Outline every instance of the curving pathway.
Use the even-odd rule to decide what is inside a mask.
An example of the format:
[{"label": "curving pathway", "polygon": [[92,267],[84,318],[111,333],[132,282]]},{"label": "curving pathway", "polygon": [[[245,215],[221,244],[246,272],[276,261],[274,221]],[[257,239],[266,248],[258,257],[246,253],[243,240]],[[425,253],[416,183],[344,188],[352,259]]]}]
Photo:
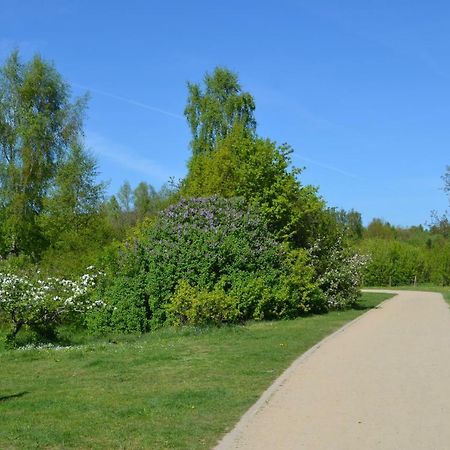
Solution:
[{"label": "curving pathway", "polygon": [[325,450],[369,450],[373,449],[394,450],[450,450],[450,309],[439,293],[399,291],[396,296],[352,322],[320,343],[301,357],[265,392],[261,398],[242,418],[236,427],[218,444],[217,449],[285,450],[290,449]]}]

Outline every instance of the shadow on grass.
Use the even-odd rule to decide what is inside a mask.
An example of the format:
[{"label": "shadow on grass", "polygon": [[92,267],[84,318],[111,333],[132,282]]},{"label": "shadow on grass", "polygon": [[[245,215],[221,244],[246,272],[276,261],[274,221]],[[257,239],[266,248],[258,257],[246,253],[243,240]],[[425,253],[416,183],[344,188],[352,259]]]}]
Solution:
[{"label": "shadow on grass", "polygon": [[50,345],[61,346],[69,346],[73,344],[68,336],[63,335],[61,336],[54,330],[50,333],[46,333],[45,330],[40,330],[37,332],[33,330],[27,329],[23,329],[10,341],[6,340],[5,346],[9,349],[21,348],[28,346]]},{"label": "shadow on grass", "polygon": [[4,396],[0,396],[0,402],[2,402],[16,398],[19,398],[29,393],[28,391],[24,391],[18,393]]}]

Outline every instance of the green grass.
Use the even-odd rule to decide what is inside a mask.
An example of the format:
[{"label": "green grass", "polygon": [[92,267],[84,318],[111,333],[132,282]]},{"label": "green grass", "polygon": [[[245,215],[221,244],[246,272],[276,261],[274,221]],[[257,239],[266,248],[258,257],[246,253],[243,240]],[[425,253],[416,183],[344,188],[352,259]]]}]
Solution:
[{"label": "green grass", "polygon": [[417,286],[409,285],[401,286],[385,287],[387,286],[381,287],[367,287],[367,289],[378,289],[399,290],[412,290],[421,291],[438,292],[442,293],[445,300],[450,304],[450,286],[439,286],[432,284],[422,284]]},{"label": "green grass", "polygon": [[282,371],[298,356],[324,337],[388,297],[388,294],[364,294],[359,308],[287,321],[255,323],[239,326],[208,329],[165,329],[142,336],[122,336],[111,342],[99,341],[68,349],[0,350],[0,449],[72,449],[130,449],[151,448],[200,449],[211,448]]}]

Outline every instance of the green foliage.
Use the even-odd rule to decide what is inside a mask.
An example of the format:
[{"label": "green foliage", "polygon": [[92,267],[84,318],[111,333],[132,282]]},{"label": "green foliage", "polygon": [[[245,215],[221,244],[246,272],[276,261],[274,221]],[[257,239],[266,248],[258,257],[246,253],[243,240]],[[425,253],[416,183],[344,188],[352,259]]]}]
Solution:
[{"label": "green foliage", "polygon": [[284,268],[277,270],[271,270],[255,273],[241,272],[222,277],[218,283],[210,290],[191,286],[185,281],[180,282],[167,307],[169,322],[178,325],[189,324],[193,325],[231,323],[242,322],[248,320],[268,320],[293,318],[310,313],[324,312],[327,308],[325,297],[314,280],[315,273],[311,265],[309,256],[305,250],[298,250],[290,253],[283,262]]},{"label": "green foliage", "polygon": [[[248,206],[242,198],[225,199],[218,197],[208,197],[181,201],[165,210],[156,221],[145,221],[137,230],[136,235],[114,252],[106,264],[109,275],[100,296],[118,310],[102,310],[98,324],[123,331],[135,330],[135,323],[140,331],[168,322],[178,324],[230,323],[252,319],[292,318],[305,313],[324,311],[326,307],[325,299],[315,281],[315,273],[307,252],[301,249],[287,253],[284,247],[275,241],[258,209]],[[120,316],[123,323],[115,322],[114,315]]]},{"label": "green foliage", "polygon": [[[175,190],[164,187],[159,193],[148,183],[142,182],[134,189],[126,181],[117,194],[105,203],[104,185],[97,183],[96,161],[83,148],[82,120],[87,98],[70,102],[70,89],[53,67],[38,57],[23,65],[15,52],[5,64],[0,77],[0,256],[9,258],[12,265],[29,267],[36,261],[45,273],[76,274],[103,255],[108,276],[95,293],[98,300],[108,300],[109,307],[89,314],[86,320],[92,331],[143,332],[167,322],[196,324],[227,323],[246,320],[287,318],[347,305],[356,299],[355,266],[346,246],[334,244],[342,230],[354,241],[361,238],[361,218],[360,213],[329,210],[313,186],[302,186],[298,179],[301,170],[292,166],[291,148],[256,136],[255,105],[252,96],[242,90],[235,73],[220,67],[205,76],[204,85],[188,84],[189,96],[185,111],[192,133],[192,156],[187,177]],[[321,249],[309,254],[300,248],[312,247],[321,235]],[[113,238],[122,240],[127,236],[125,244],[109,246]]]},{"label": "green foliage", "polygon": [[168,323],[179,326],[182,325],[218,325],[226,323],[236,323],[240,318],[238,307],[239,300],[224,291],[223,286],[219,283],[211,290],[203,289],[191,286],[188,282],[181,280],[177,286],[173,296],[167,306],[167,311]]},{"label": "green foliage", "polygon": [[344,209],[340,209],[332,208],[331,211],[335,216],[336,222],[344,233],[352,240],[358,240],[363,237],[364,227],[362,223],[362,218],[361,214],[353,209],[349,211],[345,211]]},{"label": "green foliage", "polygon": [[279,240],[290,240],[305,241],[309,231],[303,226],[323,209],[323,202],[318,197],[315,190],[309,186],[303,187],[296,178],[301,170],[294,168],[290,170],[292,149],[286,145],[278,146],[272,141],[253,137],[238,127],[219,143],[213,152],[194,155],[189,163],[189,172],[181,187],[181,194],[186,197],[195,197],[213,195],[219,195],[226,198],[240,196],[259,208],[268,224],[269,228]]},{"label": "green foliage", "polygon": [[95,159],[78,146],[69,149],[68,154],[59,163],[59,167],[54,180],[53,185],[47,197],[43,199],[43,209],[38,219],[41,228],[44,232],[48,241],[52,243],[63,240],[61,233],[76,232],[84,228],[88,228],[91,222],[98,219],[98,215],[103,201],[104,191],[104,185],[95,182],[98,174]]},{"label": "green foliage", "polygon": [[359,298],[363,275],[363,270],[367,263],[368,257],[364,254],[357,253],[348,246],[342,237],[338,237],[330,246],[329,240],[325,239],[318,239],[310,250],[311,257],[318,276],[317,282],[326,297],[327,305],[330,309],[340,309],[354,306]]},{"label": "green foliage", "polygon": [[446,214],[439,215],[436,211],[433,211],[432,214],[430,230],[431,234],[435,236],[441,236],[446,239],[450,239],[450,221]]},{"label": "green foliage", "polygon": [[102,255],[104,251],[105,247],[109,245],[113,237],[113,233],[104,216],[101,214],[93,217],[86,225],[76,229],[72,229],[68,226],[57,241],[51,245],[43,252],[40,261],[36,264],[42,272],[51,275],[67,277],[72,277],[80,275],[86,266],[95,265]]},{"label": "green foliage", "polygon": [[390,223],[378,218],[374,218],[371,222],[367,227],[365,233],[365,237],[369,239],[373,238],[388,239],[395,239],[397,234],[395,228]]},{"label": "green foliage", "polygon": [[0,273],[27,274],[35,273],[39,271],[39,267],[34,262],[31,257],[24,254],[21,254],[17,256],[11,256],[5,259],[0,259]]},{"label": "green foliage", "polygon": [[247,274],[243,273],[235,275],[229,282],[231,286],[230,292],[233,297],[239,299],[238,306],[242,320],[268,320],[292,318],[311,313],[319,313],[327,310],[326,300],[316,281],[316,275],[307,251],[302,249],[293,250],[286,254],[281,270],[269,270],[256,274]]},{"label": "green foliage", "polygon": [[365,239],[357,245],[362,251],[371,255],[371,260],[365,270],[364,281],[366,285],[376,286],[389,285],[398,286],[416,283],[431,283],[442,286],[450,285],[450,248],[448,219],[444,216],[440,217],[434,213],[433,221],[428,230],[421,226],[414,226],[406,228],[396,227],[385,224],[380,228],[385,231],[376,234],[379,238]]},{"label": "green foliage", "polygon": [[233,279],[229,281],[230,291],[230,295],[238,300],[237,307],[239,311],[239,318],[242,320],[259,320],[270,319],[276,317],[274,291],[279,284],[279,276],[280,274],[278,270],[268,270],[260,273],[247,273],[243,272],[234,274]]},{"label": "green foliage", "polygon": [[53,67],[36,55],[28,64],[21,64],[18,53],[14,52],[0,70],[0,213],[1,219],[0,240],[3,247],[0,251],[3,256],[24,252],[36,258],[47,242],[37,219],[44,207],[45,200],[48,196],[59,170],[61,160],[82,141],[82,117],[86,99],[82,98],[71,103],[69,99],[69,88]]},{"label": "green foliage", "polygon": [[52,273],[67,275],[80,274],[86,266],[94,264],[103,248],[111,239],[112,231],[108,225],[102,205],[104,198],[104,185],[96,182],[97,174],[96,163],[92,156],[88,154],[76,145],[60,163],[52,188],[43,202],[43,209],[36,220],[48,244],[41,256],[40,264],[43,269]]},{"label": "green foliage", "polygon": [[[275,270],[282,265],[283,250],[273,239],[258,211],[250,207],[241,199],[226,199],[213,197],[179,201],[165,210],[156,221],[145,221],[137,230],[137,234],[119,248],[107,264],[110,281],[101,295],[107,298],[113,297],[120,301],[120,289],[128,284],[117,285],[117,279],[140,280],[140,289],[135,289],[138,300],[133,300],[134,304],[145,305],[148,322],[141,330],[164,323],[166,319],[166,307],[174,293],[179,281],[184,280],[192,286],[212,291],[223,277],[232,278],[241,272],[252,273]],[[129,297],[127,286],[124,297]]]},{"label": "green foliage", "polygon": [[383,286],[387,285],[398,286],[425,283],[431,283],[442,286],[450,285],[450,227],[448,218],[445,214],[441,215],[434,211],[431,217],[431,223],[428,229],[421,225],[408,227],[395,227],[379,219],[374,219],[365,230],[365,239],[357,245],[362,251],[371,255],[371,260],[364,272],[364,283],[369,286]]},{"label": "green foliage", "polygon": [[[310,313],[324,312],[327,308],[325,298],[315,281],[315,273],[308,254],[305,250],[296,250],[288,253],[283,260],[282,266],[276,270],[272,269],[251,273],[243,271],[222,277],[212,290],[201,290],[199,294],[199,304],[211,302],[215,318],[214,323],[220,321],[225,323],[240,322],[248,320],[268,320],[293,318]],[[184,281],[180,290],[186,295],[182,298],[196,297],[190,289],[196,290],[196,288],[186,286]],[[168,309],[172,308],[172,302],[180,299],[175,295],[169,304]],[[203,318],[203,323],[207,323],[207,318]],[[195,323],[190,320],[186,323]]]},{"label": "green foliage", "polygon": [[158,213],[170,204],[176,201],[174,190],[170,188],[168,184],[164,184],[158,192],[152,185],[146,182],[141,182],[133,189],[128,181],[125,181],[117,194],[112,196],[104,205],[103,209],[109,226],[114,237],[118,240],[124,240],[132,227],[148,218],[152,218],[156,217]]},{"label": "green foliage", "polygon": [[407,243],[393,240],[379,239],[371,239],[363,242],[361,246],[362,251],[370,255],[370,260],[364,272],[364,284],[371,286],[398,285],[413,284],[415,277],[418,282],[422,282],[427,281],[427,274],[424,253],[420,248]]},{"label": "green foliage", "polygon": [[117,197],[119,204],[121,208],[125,213],[129,213],[132,209],[133,204],[132,206],[133,198],[132,200],[133,192],[130,183],[127,181],[125,181],[120,188],[119,193],[118,191]]},{"label": "green foliage", "polygon": [[20,61],[18,53],[14,52],[0,70],[0,256],[3,260],[24,258],[38,264],[43,271],[58,275],[69,276],[81,274],[85,267],[95,262],[104,245],[111,241],[113,233],[104,213],[104,184],[96,182],[98,174],[95,159],[83,148],[83,118],[87,97],[71,100],[70,89],[53,66],[37,56],[25,64]]},{"label": "green foliage", "polygon": [[113,235],[115,239],[122,240],[124,237],[127,229],[127,225],[124,220],[123,214],[116,196],[112,195],[110,199],[103,205],[103,210],[106,219],[111,229]]},{"label": "green foliage", "polygon": [[158,198],[157,193],[153,187],[147,183],[141,181],[136,188],[133,193],[136,219],[139,223],[147,216],[156,214],[158,205]]},{"label": "green foliage", "polygon": [[86,324],[91,332],[95,334],[107,333],[112,331],[124,333],[143,332],[148,331],[149,312],[146,298],[144,282],[143,278],[138,276],[134,277],[120,276],[107,280],[107,287],[98,287],[97,296],[106,290],[107,294],[107,307],[100,310],[94,310],[89,312],[86,316]]},{"label": "green foliage", "polygon": [[312,260],[308,251],[304,249],[298,249],[290,252],[285,262],[286,266],[285,274],[281,278],[280,282],[281,288],[275,292],[277,299],[280,303],[290,304],[290,311],[287,317],[295,317],[307,313],[318,313],[326,311],[328,307],[326,297],[317,282],[317,274]]},{"label": "green foliage", "polygon": [[225,68],[217,67],[212,74],[206,74],[204,78],[204,90],[197,84],[188,83],[189,96],[185,112],[192,134],[191,147],[194,155],[209,152],[237,126],[241,127],[251,134],[255,131],[256,123],[253,114],[255,107],[254,100],[250,94],[242,91],[237,75]]},{"label": "green foliage", "polygon": [[193,136],[191,143],[193,154],[189,164],[189,171],[181,186],[181,195],[185,197],[199,197],[218,195],[226,198],[244,197],[248,203],[258,206],[267,221],[269,228],[279,240],[292,242],[296,247],[305,247],[314,241],[321,226],[325,204],[317,194],[317,189],[311,186],[302,186],[297,178],[301,169],[292,168],[291,154],[292,150],[286,143],[278,147],[273,141],[256,137],[256,123],[253,118],[254,102],[249,94],[242,93],[236,75],[219,67],[212,76],[205,74],[205,92],[197,85],[188,84],[189,92],[188,104],[185,111]]},{"label": "green foliage", "polygon": [[440,286],[450,286],[450,240],[439,239],[432,248],[427,248],[425,251],[425,258],[428,275],[428,279],[426,280]]}]

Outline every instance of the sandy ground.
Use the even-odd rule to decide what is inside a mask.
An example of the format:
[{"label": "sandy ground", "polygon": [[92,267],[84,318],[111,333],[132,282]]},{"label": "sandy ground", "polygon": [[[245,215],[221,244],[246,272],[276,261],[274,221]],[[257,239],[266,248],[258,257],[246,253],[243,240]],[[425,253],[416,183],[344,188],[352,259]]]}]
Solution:
[{"label": "sandy ground", "polygon": [[262,397],[242,418],[236,427],[219,444],[217,449],[254,449],[363,450],[378,449],[413,450],[417,449],[450,450],[450,310],[440,294],[419,292],[399,292],[397,296],[369,312],[323,341],[297,360],[269,389]]}]

